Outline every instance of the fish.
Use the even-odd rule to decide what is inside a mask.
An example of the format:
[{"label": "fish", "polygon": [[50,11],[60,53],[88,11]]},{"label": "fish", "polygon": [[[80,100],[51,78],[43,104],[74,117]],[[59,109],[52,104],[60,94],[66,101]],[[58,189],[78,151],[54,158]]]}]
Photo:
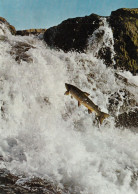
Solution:
[{"label": "fish", "polygon": [[65,95],[69,95],[70,93],[72,98],[74,97],[78,102],[78,106],[82,105],[81,104],[85,106],[88,110],[88,112],[89,114],[93,112],[95,112],[99,120],[100,124],[102,124],[104,119],[108,118],[110,115],[106,113],[102,112],[98,106],[92,102],[88,96],[90,95],[89,93],[81,91],[80,89],[73,85],[72,85],[65,83],[65,86],[67,90],[64,94]]}]

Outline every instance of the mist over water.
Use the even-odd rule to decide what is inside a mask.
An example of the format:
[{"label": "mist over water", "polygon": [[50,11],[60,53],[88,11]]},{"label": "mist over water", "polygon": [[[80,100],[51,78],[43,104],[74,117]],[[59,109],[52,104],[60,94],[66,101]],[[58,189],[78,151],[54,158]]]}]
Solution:
[{"label": "mist over water", "polygon": [[[73,84],[84,91],[90,93],[90,99],[99,106],[101,110],[108,113],[108,99],[112,93],[117,92],[121,89],[127,88],[127,90],[133,92],[136,99],[138,96],[136,89],[136,78],[126,71],[121,73],[131,81],[131,86],[126,85],[120,80],[116,80],[114,75],[115,70],[105,66],[104,61],[98,59],[91,49],[90,44],[94,39],[94,34],[90,40],[87,53],[70,52],[66,53],[50,49],[44,42],[33,36],[28,37],[12,36],[8,31],[5,26],[1,26],[1,35],[7,36],[6,41],[1,41],[0,46],[0,105],[1,109],[0,122],[0,156],[4,157],[0,164],[0,168],[6,168],[13,173],[19,174],[25,174],[28,176],[38,176],[49,179],[64,187],[69,189],[70,193],[97,194],[125,194],[136,194],[138,190],[138,181],[133,179],[134,173],[138,172],[138,133],[134,133],[129,129],[120,129],[115,126],[114,117],[110,117],[103,122],[103,125],[99,126],[96,122],[94,113],[88,115],[87,110],[84,106],[78,107],[76,100],[64,95],[65,91],[65,83]],[[19,64],[11,53],[16,44],[22,42],[27,43],[33,47],[26,52],[33,61],[27,62],[22,60]],[[113,54],[113,39],[111,31],[105,21],[106,26],[104,27],[105,33],[105,40],[97,47],[110,45]],[[121,103],[116,111],[116,115],[119,114]]]}]

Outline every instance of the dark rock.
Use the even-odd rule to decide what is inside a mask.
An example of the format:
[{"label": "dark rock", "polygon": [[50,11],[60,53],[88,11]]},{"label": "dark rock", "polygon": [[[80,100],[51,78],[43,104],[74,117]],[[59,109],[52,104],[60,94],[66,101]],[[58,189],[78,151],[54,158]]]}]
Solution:
[{"label": "dark rock", "polygon": [[26,30],[20,30],[16,31],[16,35],[26,36],[33,35],[38,35],[45,32],[47,30],[45,29],[30,29]]},{"label": "dark rock", "polygon": [[18,178],[15,176],[9,173],[10,172],[5,169],[1,170],[0,168],[0,184],[15,184],[15,182],[16,182]]},{"label": "dark rock", "polygon": [[108,66],[110,66],[112,64],[112,60],[111,57],[112,59],[111,52],[112,52],[110,48],[108,47],[104,47],[106,48],[101,48],[98,53],[100,59],[103,59],[105,64]]},{"label": "dark rock", "polygon": [[131,128],[133,127],[137,129],[136,133],[137,131],[138,133],[138,108],[134,108],[136,109],[131,110],[127,113],[128,112],[125,112],[121,114],[117,117],[116,116],[115,123],[116,121],[116,126],[119,127],[121,126],[122,128],[122,126],[128,128],[128,127]]},{"label": "dark rock", "polygon": [[68,51],[73,50],[80,51],[84,51],[84,49],[86,49],[87,44],[87,40],[89,36],[93,34],[94,30],[96,30],[100,25],[100,16],[93,14],[89,15],[91,16],[79,17],[75,18],[64,21],[60,24],[57,26],[49,28],[44,34],[44,39],[49,46],[58,48],[64,50],[65,52]]},{"label": "dark rock", "polygon": [[6,20],[5,18],[1,17],[0,18],[0,23],[2,23],[6,24],[8,28],[11,33],[11,34],[15,35],[16,34],[16,30],[14,26],[10,25]]},{"label": "dark rock", "polygon": [[117,112],[122,113],[129,111],[131,107],[134,107],[138,105],[133,94],[132,94],[128,91],[125,89],[121,89],[123,90],[119,90],[119,91],[112,94],[111,95],[108,100],[109,102],[108,108],[110,115],[115,116],[116,116],[116,114]]},{"label": "dark rock", "polygon": [[[97,58],[98,58],[102,59],[107,66],[112,66],[113,62],[113,56],[112,51],[113,53],[111,45],[113,45],[113,42],[111,37],[107,37],[110,39],[107,40],[106,34],[107,32],[103,29],[105,28],[105,24],[104,23],[105,17],[101,17],[100,28],[95,31],[94,32],[92,36],[91,35],[89,40],[88,38],[89,43],[88,44],[87,51],[89,52],[93,52],[93,55]],[[94,38],[92,42],[91,39],[91,38]],[[110,44],[105,44],[108,42]],[[105,18],[108,19],[108,17]],[[106,41],[105,39],[106,37]]]},{"label": "dark rock", "polygon": [[121,75],[117,73],[115,73],[115,77],[123,82],[123,83],[128,84],[128,82],[127,78],[126,78]]},{"label": "dark rock", "polygon": [[0,169],[0,193],[3,194],[23,194],[21,193],[28,194],[32,193],[37,194],[35,193],[40,194],[64,194],[68,193],[66,189],[64,189],[64,190],[55,185],[54,183],[47,180],[38,178],[36,177],[32,178],[28,178],[24,176],[17,176],[10,173],[11,172],[5,169]]},{"label": "dark rock", "polygon": [[138,9],[129,9],[123,8],[125,9],[119,9],[115,11],[112,12],[109,21],[113,31],[114,41],[115,42],[114,47],[116,54],[115,60],[116,62],[116,67],[118,67],[122,69],[128,70],[134,74],[137,72],[138,72],[138,57],[137,53],[138,45],[138,22],[137,24],[138,18]]},{"label": "dark rock", "polygon": [[[111,27],[113,31],[114,41],[115,42],[114,46],[116,54],[115,59],[115,64],[116,62],[115,68],[119,68],[123,69],[128,70],[134,74],[138,72],[138,57],[137,53],[138,45],[138,22],[137,24],[138,16],[138,9],[119,9],[112,12],[110,17],[107,17],[107,21],[109,22]],[[66,20],[57,26],[48,29],[44,34],[44,39],[49,46],[64,50],[65,52],[75,50],[80,52],[84,52],[87,47],[87,40],[99,26],[103,25],[100,20],[100,16],[93,14],[89,15],[91,16],[80,17]],[[107,66],[112,65],[111,52],[111,48],[103,46],[99,51],[97,58],[102,58]],[[103,32],[99,31],[96,35],[97,40],[103,36]]]}]

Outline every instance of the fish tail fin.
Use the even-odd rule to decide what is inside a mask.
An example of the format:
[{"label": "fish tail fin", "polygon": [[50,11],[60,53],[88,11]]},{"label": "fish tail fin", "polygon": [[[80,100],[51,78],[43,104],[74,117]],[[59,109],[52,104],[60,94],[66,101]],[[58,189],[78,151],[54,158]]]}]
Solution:
[{"label": "fish tail fin", "polygon": [[69,95],[69,91],[67,91],[63,94],[65,95]]},{"label": "fish tail fin", "polygon": [[104,119],[109,117],[110,115],[106,113],[102,112],[101,113],[99,117],[98,116],[100,124],[102,124],[102,123]]}]

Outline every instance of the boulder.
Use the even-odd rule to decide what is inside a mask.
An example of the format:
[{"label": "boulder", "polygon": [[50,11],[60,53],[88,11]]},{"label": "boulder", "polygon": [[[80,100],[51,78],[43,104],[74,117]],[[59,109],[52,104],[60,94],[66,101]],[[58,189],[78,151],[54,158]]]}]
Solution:
[{"label": "boulder", "polygon": [[87,45],[87,40],[89,36],[93,34],[93,33],[100,25],[100,16],[93,14],[89,15],[91,16],[80,17],[69,19],[66,20],[57,26],[52,27],[48,29],[47,30],[44,34],[44,39],[49,46],[64,50],[65,52],[73,50],[80,51],[82,51],[81,52],[85,50]]},{"label": "boulder", "polygon": [[116,55],[115,57],[116,67],[118,67],[122,69],[128,70],[134,74],[136,74],[138,71],[138,54],[137,56],[138,50],[138,9],[130,9],[122,8],[124,9],[119,9],[117,10],[112,12],[110,18],[109,17],[109,22],[113,31],[114,43],[114,47]]}]

